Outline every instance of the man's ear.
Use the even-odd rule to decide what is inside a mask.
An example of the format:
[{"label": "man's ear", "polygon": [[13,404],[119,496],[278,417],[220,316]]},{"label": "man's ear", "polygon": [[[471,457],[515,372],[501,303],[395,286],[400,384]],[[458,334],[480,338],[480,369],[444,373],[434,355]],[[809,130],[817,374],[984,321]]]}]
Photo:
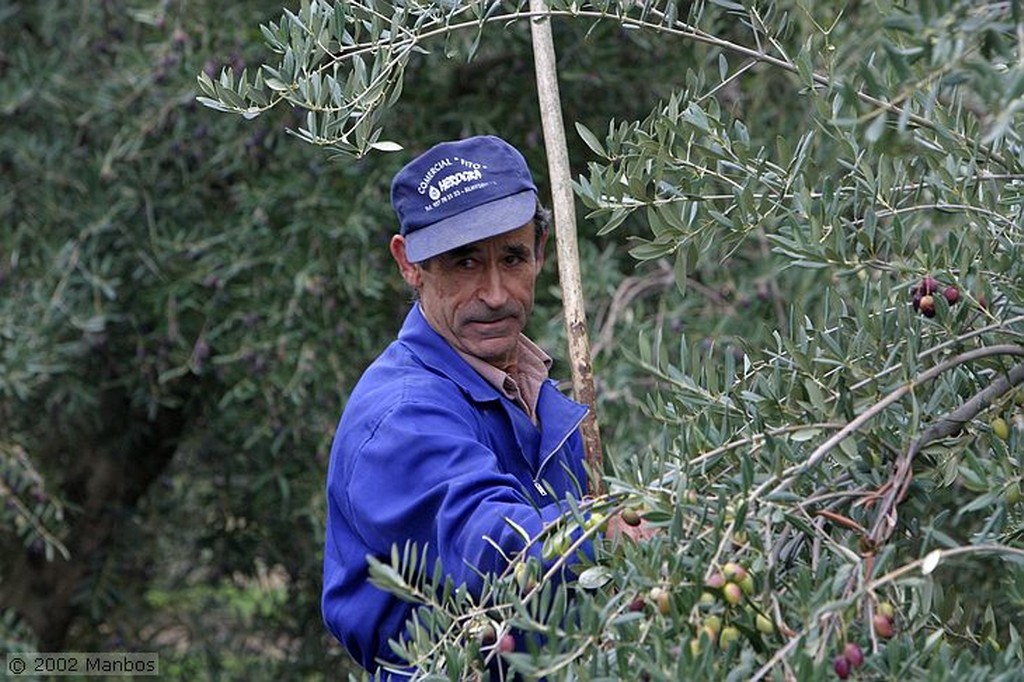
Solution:
[{"label": "man's ear", "polygon": [[399,268],[401,274],[404,280],[414,289],[419,289],[422,283],[422,274],[419,265],[409,262],[406,252],[406,244],[403,236],[397,234],[392,237],[390,244],[390,251]]},{"label": "man's ear", "polygon": [[537,270],[538,272],[542,269],[545,259],[545,246],[551,231],[549,229],[543,231],[537,238],[535,246],[535,253]]}]

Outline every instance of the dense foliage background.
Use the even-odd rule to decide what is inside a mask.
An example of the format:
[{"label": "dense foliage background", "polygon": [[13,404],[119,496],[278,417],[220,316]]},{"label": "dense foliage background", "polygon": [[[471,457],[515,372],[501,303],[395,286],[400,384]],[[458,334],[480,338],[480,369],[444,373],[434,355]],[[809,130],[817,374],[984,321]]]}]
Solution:
[{"label": "dense foliage background", "polygon": [[[507,656],[519,669],[554,679],[646,676],[652,679],[823,679],[851,641],[867,655],[853,673],[863,679],[1015,679],[1024,664],[1018,625],[1024,602],[1021,484],[1022,281],[1022,21],[1018,2],[738,3],[721,0],[667,5],[553,3],[561,83],[579,201],[582,262],[592,330],[610,494],[589,503],[607,512],[628,505],[665,531],[644,547],[603,547],[572,599],[509,575],[495,579],[486,604],[420,590],[429,581],[401,557],[377,574],[390,587],[434,605],[409,653],[425,669],[458,676],[494,653],[481,631],[541,632],[550,637]],[[6,650],[160,651],[162,673],[181,679],[345,678],[351,665],[321,628],[318,605],[325,455],[349,386],[394,332],[409,301],[385,250],[394,225],[386,194],[390,176],[417,148],[457,135],[496,131],[519,145],[546,182],[527,21],[516,6],[476,4],[301,3],[282,16],[280,2],[42,2],[0,5],[0,454],[3,531],[0,535],[0,633]],[[343,130],[324,105],[348,105],[369,83],[347,49],[358,42],[401,57],[369,71],[402,90],[342,116],[406,147],[394,154],[304,144],[302,130]],[[532,334],[558,356],[563,344],[554,267],[545,275]],[[264,108],[278,90],[250,86],[264,61],[298,94],[314,73],[334,75],[340,86]],[[718,575],[732,561],[752,575],[738,599]],[[339,58],[307,48],[315,21]],[[212,97],[248,116],[226,116],[196,103],[197,94]],[[309,61],[285,75],[286,45]]]}]

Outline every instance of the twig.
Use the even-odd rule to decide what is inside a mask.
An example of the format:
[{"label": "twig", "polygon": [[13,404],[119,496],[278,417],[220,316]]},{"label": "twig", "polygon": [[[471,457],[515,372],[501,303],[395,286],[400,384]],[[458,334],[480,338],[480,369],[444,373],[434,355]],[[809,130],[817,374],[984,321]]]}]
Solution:
[{"label": "twig", "polygon": [[628,308],[634,300],[666,288],[670,286],[674,280],[674,274],[671,268],[666,263],[660,262],[658,271],[642,276],[626,277],[616,289],[609,304],[605,318],[597,325],[599,329],[598,336],[593,348],[593,356],[597,356],[612,343],[615,326],[622,311]]}]

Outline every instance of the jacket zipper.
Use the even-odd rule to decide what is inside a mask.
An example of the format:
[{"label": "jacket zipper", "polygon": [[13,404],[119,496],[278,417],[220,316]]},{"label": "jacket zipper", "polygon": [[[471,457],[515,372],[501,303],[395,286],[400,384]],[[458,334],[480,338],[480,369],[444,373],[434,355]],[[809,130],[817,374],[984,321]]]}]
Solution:
[{"label": "jacket zipper", "polygon": [[542,497],[549,495],[539,481],[540,474],[554,455],[558,452],[568,439],[579,427],[582,422],[589,413],[589,408],[572,427],[566,433],[562,440],[556,445],[554,449],[545,456],[538,468],[536,474],[533,479],[533,484]]}]

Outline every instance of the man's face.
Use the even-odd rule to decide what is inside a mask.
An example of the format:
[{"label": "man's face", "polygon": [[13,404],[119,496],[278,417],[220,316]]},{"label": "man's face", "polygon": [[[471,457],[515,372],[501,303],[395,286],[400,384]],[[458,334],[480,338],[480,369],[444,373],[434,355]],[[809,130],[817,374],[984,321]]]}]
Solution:
[{"label": "man's face", "polygon": [[515,364],[518,339],[527,322],[533,306],[535,282],[543,263],[543,247],[547,234],[536,244],[534,226],[531,222],[515,230],[452,250],[431,259],[428,265],[407,263],[401,236],[392,241],[392,251],[406,281],[418,290],[421,307],[427,320],[453,347],[507,371]]}]

